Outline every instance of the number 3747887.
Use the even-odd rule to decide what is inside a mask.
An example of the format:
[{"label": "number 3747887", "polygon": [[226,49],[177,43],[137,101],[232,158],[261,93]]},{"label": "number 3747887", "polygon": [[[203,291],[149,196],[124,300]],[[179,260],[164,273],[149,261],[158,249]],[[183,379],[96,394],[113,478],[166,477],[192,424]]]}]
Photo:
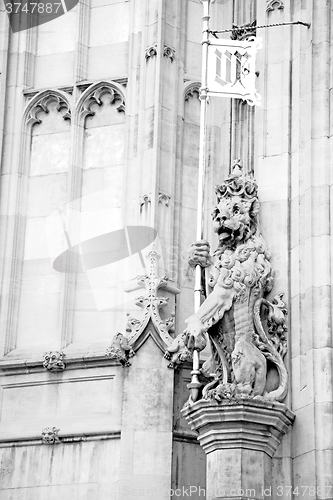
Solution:
[{"label": "number 3747887", "polygon": [[62,2],[52,2],[45,3],[47,2],[33,2],[27,1],[29,2],[8,2],[4,5],[8,14],[17,14],[21,12],[33,14],[56,14],[61,11],[63,11]]},{"label": "number 3747887", "polygon": [[324,499],[332,497],[333,487],[331,486],[298,486],[294,487],[290,486],[278,486],[276,489],[276,493],[278,497],[292,496],[309,497],[314,497],[320,499]]}]

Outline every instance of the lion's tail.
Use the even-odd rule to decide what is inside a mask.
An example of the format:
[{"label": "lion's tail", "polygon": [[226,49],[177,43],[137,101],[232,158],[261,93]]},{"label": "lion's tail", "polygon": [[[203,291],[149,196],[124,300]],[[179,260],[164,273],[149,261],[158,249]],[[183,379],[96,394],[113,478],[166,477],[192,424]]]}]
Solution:
[{"label": "lion's tail", "polygon": [[261,305],[265,305],[270,308],[273,306],[266,299],[260,298],[254,303],[254,324],[258,335],[255,336],[254,343],[262,352],[266,358],[272,362],[277,368],[279,376],[279,387],[275,390],[264,394],[265,397],[272,400],[281,401],[285,398],[288,388],[288,374],[285,366],[282,357],[273,344],[268,338],[263,328],[260,315]]}]

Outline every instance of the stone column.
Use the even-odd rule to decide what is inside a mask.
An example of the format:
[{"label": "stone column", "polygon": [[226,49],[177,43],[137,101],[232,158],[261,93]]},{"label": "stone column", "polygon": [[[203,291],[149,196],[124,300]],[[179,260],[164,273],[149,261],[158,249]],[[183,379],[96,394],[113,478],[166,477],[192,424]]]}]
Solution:
[{"label": "stone column", "polygon": [[[165,318],[170,318],[174,310],[176,287],[163,287],[163,293],[158,294],[154,284],[170,278],[174,257],[166,252],[173,243],[172,238],[175,204],[174,197],[176,150],[176,132],[178,97],[178,77],[180,61],[180,13],[183,7],[181,1],[159,0],[133,0],[130,6],[130,25],[127,98],[126,103],[126,135],[124,181],[124,223],[130,225],[149,226],[156,229],[160,246],[155,242],[157,252],[161,258],[156,258],[156,267],[153,274],[149,274],[149,254],[147,249],[142,256],[146,260],[147,274],[141,278],[148,285],[145,292],[138,285],[136,298],[142,296],[143,307],[136,306],[130,312],[133,317],[133,329],[129,339],[136,353],[124,378],[118,499],[131,500],[135,498],[166,500],[170,498],[172,461],[173,399],[174,373],[163,356],[163,343],[167,335],[168,327],[158,315],[158,309],[164,307]],[[133,292],[136,285],[133,279]]]},{"label": "stone column", "polygon": [[282,403],[265,401],[260,399],[239,399],[235,401],[224,400],[220,403],[216,402],[201,400],[182,410],[182,412],[192,429],[198,432],[198,439],[207,456],[207,487],[206,496],[207,500],[219,500],[251,498],[260,499],[272,495],[272,457],[276,451],[282,437],[287,431],[294,419],[294,414]]},{"label": "stone column", "polygon": [[330,2],[296,1],[292,6],[294,18],[311,22],[311,28],[293,32],[292,56],[292,119],[293,133],[291,139],[291,230],[290,255],[292,355],[292,404],[297,418],[293,433],[292,447],[294,486],[296,491],[304,492],[302,499],[309,500],[315,497],[323,499],[332,498],[333,441],[332,415],[333,411],[333,387],[332,298],[332,216],[333,212],[332,197],[332,14]]}]

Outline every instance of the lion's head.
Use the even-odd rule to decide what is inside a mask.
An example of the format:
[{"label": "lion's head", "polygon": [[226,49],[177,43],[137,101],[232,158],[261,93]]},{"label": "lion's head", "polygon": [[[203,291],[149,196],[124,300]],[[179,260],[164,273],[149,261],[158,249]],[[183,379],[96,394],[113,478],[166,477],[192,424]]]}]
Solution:
[{"label": "lion's head", "polygon": [[219,248],[234,248],[238,245],[247,241],[251,236],[255,234],[258,228],[258,222],[259,204],[257,196],[257,186],[253,178],[247,175],[242,175],[241,170],[235,171],[220,185],[216,187],[217,200],[218,202],[212,214],[214,231],[218,234],[219,240]]}]

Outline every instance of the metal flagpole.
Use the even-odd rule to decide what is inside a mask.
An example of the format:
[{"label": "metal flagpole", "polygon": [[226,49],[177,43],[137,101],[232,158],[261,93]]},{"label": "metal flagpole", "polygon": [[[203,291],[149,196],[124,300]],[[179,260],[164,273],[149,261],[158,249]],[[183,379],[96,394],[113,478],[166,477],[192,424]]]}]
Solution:
[{"label": "metal flagpole", "polygon": [[[200,114],[200,134],[199,165],[198,188],[197,223],[196,237],[198,241],[203,239],[204,194],[205,188],[206,164],[206,139],[207,117],[208,96],[207,81],[207,66],[208,58],[209,36],[210,6],[215,0],[201,0],[203,7],[203,29],[202,52],[202,78],[200,94],[201,107]],[[190,385],[192,400],[196,401],[198,397],[201,384],[198,378],[199,372],[199,351],[194,348],[193,355],[193,367],[191,381]],[[198,264],[195,269],[194,305],[195,312],[199,309],[201,296],[201,268]]]}]

